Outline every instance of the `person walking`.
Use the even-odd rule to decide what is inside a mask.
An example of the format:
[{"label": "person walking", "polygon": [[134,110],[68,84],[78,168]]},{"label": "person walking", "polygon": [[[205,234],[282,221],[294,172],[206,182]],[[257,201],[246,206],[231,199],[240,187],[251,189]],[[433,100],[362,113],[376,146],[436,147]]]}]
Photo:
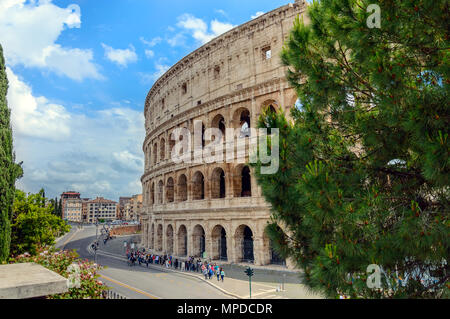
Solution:
[{"label": "person walking", "polygon": [[208,272],[206,268],[206,266],[205,268],[204,265],[202,270],[204,277],[205,275],[205,280],[208,279]]},{"label": "person walking", "polygon": [[220,272],[222,283],[224,280],[225,272],[224,272],[223,268],[220,268]]}]

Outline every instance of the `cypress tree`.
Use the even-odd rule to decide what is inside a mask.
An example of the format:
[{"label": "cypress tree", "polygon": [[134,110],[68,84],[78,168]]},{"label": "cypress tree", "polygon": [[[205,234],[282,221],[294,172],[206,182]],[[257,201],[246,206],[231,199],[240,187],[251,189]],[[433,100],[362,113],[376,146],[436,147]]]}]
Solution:
[{"label": "cypress tree", "polygon": [[[450,72],[449,51],[449,2],[444,0],[428,1],[380,1],[381,28],[370,28],[367,21],[371,13],[366,12],[371,1],[361,0],[319,0],[308,7],[309,25],[297,19],[281,54],[282,62],[288,67],[287,79],[297,92],[300,101],[292,110],[292,121],[280,113],[264,113],[259,122],[260,127],[277,127],[280,131],[279,153],[280,159],[278,173],[271,175],[256,174],[264,196],[273,207],[273,217],[266,230],[276,249],[283,257],[290,257],[303,272],[303,282],[312,289],[334,299],[343,294],[355,298],[448,298],[450,289],[449,184],[450,180],[449,105]],[[369,265],[378,265],[381,285],[373,281]]]},{"label": "cypress tree", "polygon": [[6,74],[6,70],[2,47],[0,44],[0,263],[6,261],[9,255],[10,250],[11,232],[11,224],[12,212],[15,190],[15,182],[22,174],[22,170],[21,166],[15,163],[15,156],[13,150],[13,145],[12,130],[10,122],[10,109],[8,108],[6,96],[7,96],[8,82]]}]

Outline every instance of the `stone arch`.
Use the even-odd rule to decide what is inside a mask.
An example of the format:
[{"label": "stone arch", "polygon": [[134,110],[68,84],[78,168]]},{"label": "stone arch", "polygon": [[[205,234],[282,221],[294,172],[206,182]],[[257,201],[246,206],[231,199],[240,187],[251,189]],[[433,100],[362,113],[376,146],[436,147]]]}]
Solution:
[{"label": "stone arch", "polygon": [[211,258],[217,260],[228,260],[227,247],[227,234],[225,228],[221,225],[216,225],[213,229],[211,233],[212,249],[212,253]]},{"label": "stone arch", "polygon": [[188,196],[187,179],[186,176],[187,175],[181,174],[178,179],[178,187],[177,191],[178,199],[179,202],[182,202],[187,200]]},{"label": "stone arch", "polygon": [[153,148],[153,165],[156,165],[157,163],[157,143],[154,143]]},{"label": "stone arch", "polygon": [[244,107],[240,107],[234,112],[233,117],[234,128],[240,130],[239,137],[246,137],[250,136],[251,120],[251,114],[248,108]]},{"label": "stone arch", "polygon": [[197,171],[193,176],[192,183],[193,183],[192,188],[192,196],[193,200],[201,200],[205,199],[205,183],[204,176],[201,171]]},{"label": "stone arch", "polygon": [[161,179],[158,183],[158,204],[163,204],[163,198],[164,184],[162,180]]},{"label": "stone arch", "polygon": [[168,134],[169,138],[169,150],[168,150],[170,158],[171,159],[174,155],[172,154],[176,143],[176,140],[174,139],[172,139],[172,132]]},{"label": "stone arch", "polygon": [[251,173],[250,169],[248,165],[241,164],[241,165],[236,166],[233,176],[233,181],[234,197],[251,197],[252,192],[251,181]]},{"label": "stone arch", "polygon": [[235,252],[236,260],[239,262],[247,262],[254,263],[254,233],[248,225],[243,224],[236,228],[235,235],[235,244],[236,242]]},{"label": "stone arch", "polygon": [[192,244],[193,249],[192,256],[197,257],[202,257],[206,249],[206,240],[204,228],[199,224],[198,224],[193,228],[192,235],[192,240],[193,246]]},{"label": "stone arch", "polygon": [[265,101],[261,104],[261,110],[263,111],[270,110],[274,112],[276,112],[279,110],[279,106],[278,102],[274,99],[269,99]]},{"label": "stone arch", "polygon": [[153,181],[151,185],[150,196],[150,203],[152,206],[155,202],[155,184]]},{"label": "stone arch", "polygon": [[174,182],[172,177],[170,177],[167,179],[166,188],[166,198],[168,203],[174,202]]},{"label": "stone arch", "polygon": [[225,138],[226,124],[224,116],[221,114],[217,114],[213,119],[211,123],[211,128],[217,128],[221,131],[223,140]]},{"label": "stone arch", "polygon": [[165,159],[165,139],[163,138],[161,138],[160,143],[160,159],[161,161]]},{"label": "stone arch", "polygon": [[167,227],[166,232],[166,253],[170,255],[173,254],[174,240],[174,233],[172,225],[169,224]]},{"label": "stone arch", "polygon": [[224,170],[220,167],[216,167],[213,171],[211,175],[211,198],[225,198],[226,194],[226,183],[225,174]]},{"label": "stone arch", "polygon": [[162,224],[158,224],[157,228],[156,239],[156,250],[158,251],[162,251],[163,233],[163,228]]},{"label": "stone arch", "polygon": [[180,225],[180,226],[178,229],[177,237],[178,250],[177,254],[182,257],[183,256],[187,256],[187,252],[188,244],[187,239],[188,241],[187,230],[187,229],[185,225]]}]

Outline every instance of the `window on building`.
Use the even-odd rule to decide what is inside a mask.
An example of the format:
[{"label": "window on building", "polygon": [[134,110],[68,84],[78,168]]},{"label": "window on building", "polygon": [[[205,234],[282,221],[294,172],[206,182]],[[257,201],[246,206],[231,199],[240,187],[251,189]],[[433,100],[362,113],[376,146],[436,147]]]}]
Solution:
[{"label": "window on building", "polygon": [[216,80],[220,78],[220,66],[216,66],[214,69],[214,79]]},{"label": "window on building", "polygon": [[266,60],[271,59],[271,47],[269,46],[262,48],[262,54],[263,60]]},{"label": "window on building", "polygon": [[187,83],[183,83],[182,86],[182,94],[186,94],[187,92]]}]

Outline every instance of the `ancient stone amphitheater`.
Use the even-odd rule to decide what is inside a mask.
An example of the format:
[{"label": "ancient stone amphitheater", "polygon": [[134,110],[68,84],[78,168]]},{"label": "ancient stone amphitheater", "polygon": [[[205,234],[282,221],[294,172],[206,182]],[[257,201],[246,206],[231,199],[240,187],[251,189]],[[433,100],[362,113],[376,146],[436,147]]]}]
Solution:
[{"label": "ancient stone amphitheater", "polygon": [[[285,263],[272,251],[270,241],[263,231],[270,216],[270,207],[264,199],[250,167],[246,164],[235,160],[222,163],[175,163],[171,157],[175,141],[171,134],[175,129],[186,128],[192,132],[199,122],[203,130],[212,127],[223,131],[227,128],[234,128],[245,132],[255,127],[262,111],[268,108],[278,110],[281,106],[287,114],[297,100],[296,95],[285,79],[286,68],[282,66],[279,55],[296,17],[305,11],[306,5],[301,0],[281,7],[239,26],[216,38],[183,58],[158,79],[150,90],[145,101],[146,136],[143,146],[145,157],[145,172],[141,179],[144,197],[142,220],[142,244],[153,252],[170,254],[179,258],[196,256],[235,263],[253,263],[258,266],[274,263]],[[246,138],[245,134],[234,138]]]}]

